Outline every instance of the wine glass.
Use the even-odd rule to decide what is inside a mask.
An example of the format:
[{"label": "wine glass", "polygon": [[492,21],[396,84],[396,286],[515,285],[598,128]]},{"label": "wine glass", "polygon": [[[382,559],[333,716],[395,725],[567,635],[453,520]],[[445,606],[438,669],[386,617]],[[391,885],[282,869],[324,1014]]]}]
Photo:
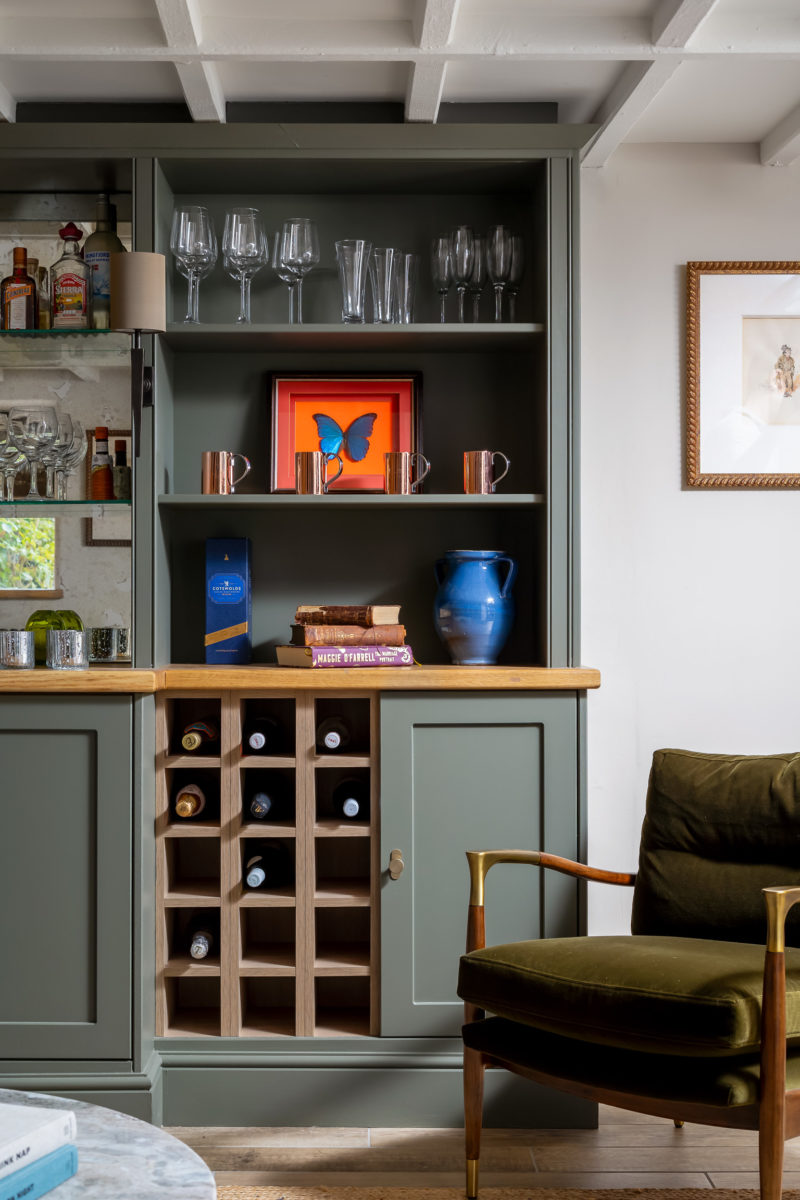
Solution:
[{"label": "wine glass", "polygon": [[495,289],[495,321],[502,321],[502,295],[510,276],[513,253],[513,236],[508,227],[498,225],[490,228],[487,235],[486,252],[488,278]]},{"label": "wine glass", "polygon": [[452,279],[450,252],[450,238],[443,236],[439,236],[433,240],[431,268],[434,286],[440,297],[441,308],[440,319],[441,323],[446,323],[446,299]]},{"label": "wine glass", "polygon": [[0,413],[0,477],[2,481],[2,487],[0,491],[0,500],[14,501],[14,486],[16,475],[26,460],[10,437],[9,428],[9,414],[6,410]]},{"label": "wine glass", "polygon": [[317,227],[313,220],[306,218],[291,218],[284,222],[282,229],[279,265],[291,276],[290,289],[290,323],[302,323],[302,286],[304,277],[319,261],[319,247]]},{"label": "wine glass", "polygon": [[258,210],[253,208],[236,208],[226,213],[223,237],[223,260],[226,271],[234,278],[240,281],[240,313],[236,323],[250,323],[250,288],[252,277],[268,262],[268,243]]},{"label": "wine glass", "polygon": [[213,269],[217,259],[217,240],[212,217],[204,206],[185,206],[174,209],[171,232],[170,247],[180,272],[186,276],[188,281],[187,310],[183,323],[199,323],[199,281]]},{"label": "wine glass", "polygon": [[472,322],[479,322],[479,309],[480,297],[486,283],[486,254],[485,249],[486,239],[484,235],[474,235],[474,245],[473,264],[467,287],[467,291],[472,298],[473,303]]},{"label": "wine glass", "polygon": [[450,258],[452,277],[457,289],[458,301],[458,321],[463,324],[465,320],[464,310],[466,291],[472,270],[474,258],[474,241],[472,229],[467,226],[458,226],[450,234]]},{"label": "wine glass", "polygon": [[522,236],[514,234],[512,238],[512,257],[507,286],[508,302],[508,318],[511,322],[515,321],[515,301],[520,289],[521,280],[524,272],[524,249]]},{"label": "wine glass", "polygon": [[30,486],[26,499],[33,500],[43,499],[38,490],[37,467],[42,451],[56,438],[58,429],[58,419],[55,407],[31,403],[13,407],[9,414],[9,431],[11,440],[30,463]]},{"label": "wine glass", "polygon": [[67,490],[66,479],[76,473],[78,466],[85,460],[88,450],[88,437],[80,422],[73,420],[72,425],[73,435],[71,443],[66,449],[56,467],[57,481],[57,500],[67,500]]},{"label": "wine glass", "polygon": [[72,444],[73,436],[72,420],[68,414],[56,410],[57,420],[57,430],[56,437],[40,452],[40,462],[45,466],[46,474],[46,485],[45,494],[48,499],[55,499],[56,470],[60,460]]}]

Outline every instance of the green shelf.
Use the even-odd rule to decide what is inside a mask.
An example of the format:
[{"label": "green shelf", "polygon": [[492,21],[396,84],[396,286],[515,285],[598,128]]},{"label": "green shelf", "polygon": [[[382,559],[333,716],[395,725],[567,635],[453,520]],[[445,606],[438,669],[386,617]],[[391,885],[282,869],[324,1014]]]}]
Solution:
[{"label": "green shelf", "polygon": [[326,495],[297,495],[293,493],[220,495],[182,494],[163,494],[159,496],[159,507],[163,509],[221,509],[228,508],[236,510],[262,509],[345,508],[401,509],[406,511],[414,509],[477,508],[527,508],[545,505],[545,496],[539,493],[497,493],[489,495],[442,494],[402,495],[388,495],[380,493],[354,493],[332,492]]},{"label": "green shelf", "polygon": [[340,323],[296,325],[280,324],[254,324],[246,328],[225,324],[201,324],[191,327],[172,323],[162,337],[174,351],[184,353],[240,350],[331,351],[365,350],[384,351],[418,351],[460,352],[482,350],[530,352],[532,335],[544,333],[544,325],[531,323],[434,323],[403,325],[363,325],[347,326]]}]

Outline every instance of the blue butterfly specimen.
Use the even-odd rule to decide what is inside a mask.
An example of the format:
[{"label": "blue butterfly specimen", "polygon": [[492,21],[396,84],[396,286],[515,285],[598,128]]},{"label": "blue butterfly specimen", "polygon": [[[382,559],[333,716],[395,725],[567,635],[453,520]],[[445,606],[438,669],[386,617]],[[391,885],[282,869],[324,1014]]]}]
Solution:
[{"label": "blue butterfly specimen", "polygon": [[337,455],[343,445],[346,454],[351,460],[358,462],[364,459],[369,449],[369,438],[373,431],[374,423],[377,417],[377,413],[367,413],[355,418],[344,432],[335,419],[325,414],[317,413],[312,415],[316,423],[320,441],[320,449],[324,454]]}]

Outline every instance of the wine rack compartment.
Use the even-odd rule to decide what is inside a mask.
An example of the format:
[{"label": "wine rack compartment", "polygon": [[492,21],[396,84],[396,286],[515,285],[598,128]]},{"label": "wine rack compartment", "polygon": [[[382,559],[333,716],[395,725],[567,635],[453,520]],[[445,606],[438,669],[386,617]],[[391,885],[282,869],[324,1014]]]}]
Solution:
[{"label": "wine rack compartment", "polygon": [[[378,826],[377,693],[316,694],[304,691],[273,694],[223,691],[206,695],[162,693],[157,700],[157,1032],[162,1037],[336,1037],[378,1034]],[[210,941],[207,951],[192,952],[195,936]],[[202,806],[194,812],[191,798],[202,794]],[[184,816],[175,808],[184,799]]]}]

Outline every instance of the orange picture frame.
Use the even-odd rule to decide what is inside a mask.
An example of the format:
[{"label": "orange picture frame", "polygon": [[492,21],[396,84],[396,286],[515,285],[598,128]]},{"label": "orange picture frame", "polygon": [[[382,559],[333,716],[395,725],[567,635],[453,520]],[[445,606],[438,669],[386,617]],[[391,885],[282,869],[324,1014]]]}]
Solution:
[{"label": "orange picture frame", "polygon": [[330,487],[330,491],[385,491],[384,454],[394,450],[421,451],[420,430],[421,375],[417,371],[401,375],[367,374],[276,374],[271,377],[272,432],[270,487],[272,492],[295,492],[295,451],[321,449],[339,455],[343,464],[342,474]]}]

